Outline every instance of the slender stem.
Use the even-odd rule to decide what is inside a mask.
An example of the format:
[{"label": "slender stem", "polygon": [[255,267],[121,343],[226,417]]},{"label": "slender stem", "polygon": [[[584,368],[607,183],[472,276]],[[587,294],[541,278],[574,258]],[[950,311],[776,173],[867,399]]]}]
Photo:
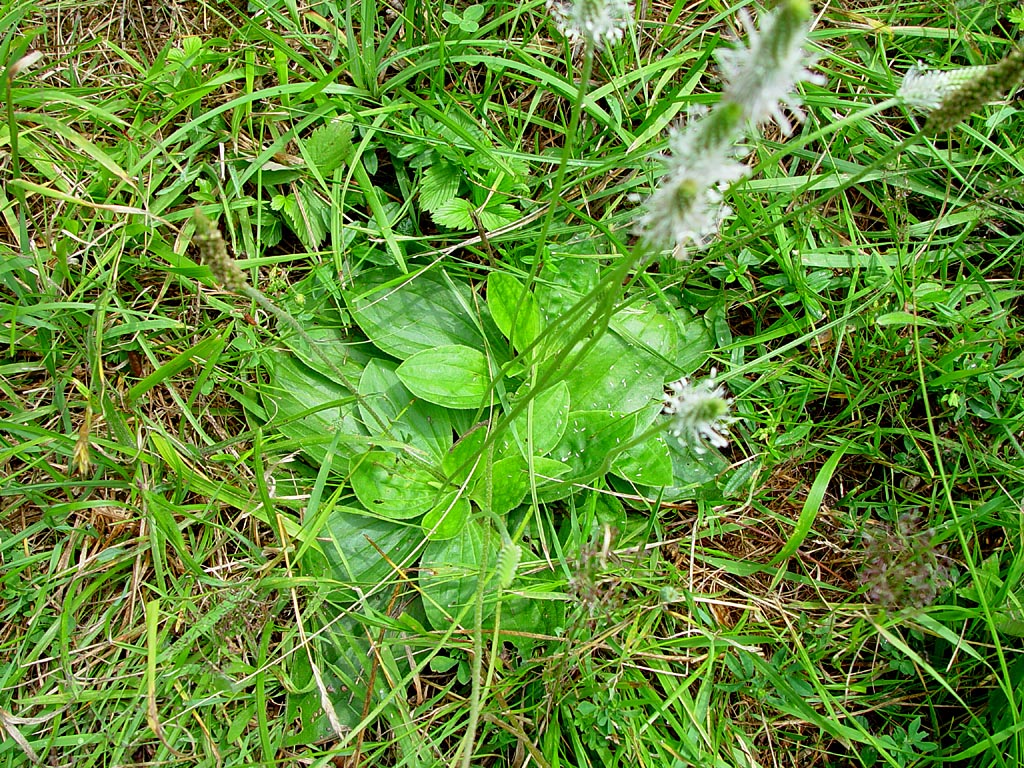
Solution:
[{"label": "slender stem", "polygon": [[[543,251],[547,241],[547,234],[552,223],[557,202],[562,190],[569,161],[573,152],[577,130],[581,121],[582,107],[593,68],[594,49],[592,44],[587,43],[584,52],[583,68],[574,102],[572,107],[569,125],[566,132],[560,160],[553,185],[549,194],[549,206],[543,221],[537,243],[537,248],[534,260],[535,267],[542,262]],[[571,70],[571,56],[568,65]]]}]

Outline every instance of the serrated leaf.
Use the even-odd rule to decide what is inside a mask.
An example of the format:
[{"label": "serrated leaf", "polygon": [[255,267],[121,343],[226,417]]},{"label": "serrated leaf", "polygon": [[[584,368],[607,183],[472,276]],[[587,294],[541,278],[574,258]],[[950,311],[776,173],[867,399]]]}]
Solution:
[{"label": "serrated leaf", "polygon": [[519,219],[522,214],[513,206],[509,204],[490,205],[477,213],[481,225],[486,231],[495,230],[505,226]]},{"label": "serrated leaf", "polygon": [[334,120],[314,130],[305,143],[305,148],[308,154],[309,161],[315,166],[322,176],[326,177],[349,160],[352,150],[351,138],[352,134],[352,127],[349,122],[342,120]]},{"label": "serrated leaf", "polygon": [[[479,126],[466,114],[454,110],[447,113],[445,117],[451,124],[457,124],[461,131],[456,129],[449,125],[439,121],[424,113],[419,113],[426,136],[442,139],[445,144],[471,149],[463,135],[468,133],[480,146],[487,142],[486,136]],[[444,152],[446,148],[442,145],[435,147],[440,152]]]},{"label": "serrated leaf", "polygon": [[289,227],[299,238],[305,248],[312,250],[317,249],[327,235],[326,217],[329,211],[327,204],[316,195],[312,188],[304,186],[297,186],[297,195],[284,195],[274,199],[274,204],[281,204],[281,211]]},{"label": "serrated leaf", "polygon": [[436,224],[457,230],[464,231],[474,230],[476,225],[470,213],[474,207],[468,200],[460,199],[453,199],[438,206],[436,210],[430,212],[432,218]]},{"label": "serrated leaf", "polygon": [[485,404],[485,398],[491,389],[490,372],[486,356],[480,351],[461,345],[448,345],[419,352],[411,356],[396,369],[397,376],[412,393],[428,402],[454,409],[476,409]]},{"label": "serrated leaf", "polygon": [[420,204],[422,209],[433,213],[455,198],[458,192],[462,174],[457,166],[443,159],[432,165],[424,172],[420,185]]}]

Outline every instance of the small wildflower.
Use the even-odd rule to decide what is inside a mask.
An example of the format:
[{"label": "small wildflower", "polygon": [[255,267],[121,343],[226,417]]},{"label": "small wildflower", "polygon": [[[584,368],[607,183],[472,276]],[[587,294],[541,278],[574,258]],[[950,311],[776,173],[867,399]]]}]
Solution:
[{"label": "small wildflower", "polygon": [[727,433],[728,427],[735,419],[729,414],[730,402],[723,387],[716,383],[714,370],[710,377],[698,383],[692,384],[685,378],[668,385],[671,393],[665,395],[662,412],[671,417],[667,432],[679,438],[698,453],[706,452],[706,442],[721,449],[728,445]]},{"label": "small wildflower", "polygon": [[[915,67],[906,75],[897,94],[909,105],[930,110],[924,129],[931,133],[941,133],[947,131],[989,102],[997,100],[1024,76],[1024,47],[1015,49],[996,65],[984,67],[973,67],[947,72],[922,72]],[[931,99],[925,95],[930,87],[935,91]]]},{"label": "small wildflower", "polygon": [[659,602],[665,605],[682,602],[685,600],[685,596],[678,590],[671,586],[663,586],[659,592]]},{"label": "small wildflower", "polygon": [[628,0],[547,0],[547,8],[560,32],[566,36],[571,43],[576,44],[582,42],[599,51],[606,45],[615,45],[623,38],[625,30],[633,14],[633,4]]},{"label": "small wildflower", "polygon": [[248,281],[245,275],[228,253],[226,244],[218,227],[197,207],[192,214],[196,229],[192,239],[198,249],[204,263],[209,266],[215,279],[225,290],[235,293],[242,293],[248,286]]},{"label": "small wildflower", "polygon": [[733,159],[734,150],[730,141],[710,140],[708,127],[714,127],[723,120],[715,120],[719,113],[729,113],[728,107],[707,118],[692,121],[684,127],[672,129],[669,139],[670,155],[662,157],[666,171],[658,187],[645,204],[646,212],[638,218],[635,230],[648,245],[658,249],[674,249],[677,258],[685,258],[689,248],[702,248],[709,244],[719,230],[722,222],[732,211],[723,201],[723,191],[746,174],[747,168]]},{"label": "small wildflower", "polygon": [[926,606],[934,602],[940,592],[949,582],[949,571],[940,561],[945,555],[945,547],[936,544],[934,529],[921,529],[919,514],[909,513],[900,517],[895,531],[884,525],[878,534],[866,533],[863,537],[867,556],[861,575],[867,586],[866,595],[870,601],[889,609]]},{"label": "small wildflower", "polygon": [[810,8],[808,0],[785,0],[777,9],[762,19],[761,31],[756,28],[746,9],[740,11],[739,17],[748,37],[747,45],[715,51],[725,82],[723,100],[741,105],[745,118],[757,124],[774,121],[786,137],[792,134],[793,127],[782,107],[787,107],[798,123],[805,117],[794,91],[798,82],[805,81],[822,85],[825,79],[807,69],[813,65],[813,58],[804,52]]}]

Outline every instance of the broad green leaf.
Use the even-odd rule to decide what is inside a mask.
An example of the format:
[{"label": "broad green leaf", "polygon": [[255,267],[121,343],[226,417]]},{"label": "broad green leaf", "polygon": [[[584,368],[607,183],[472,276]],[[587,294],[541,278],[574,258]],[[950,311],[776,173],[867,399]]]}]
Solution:
[{"label": "broad green leaf", "polygon": [[371,512],[395,520],[414,518],[423,514],[432,508],[436,500],[440,483],[423,467],[412,462],[406,455],[374,450],[354,459],[350,479],[353,491],[365,508]]},{"label": "broad green leaf", "polygon": [[[289,356],[281,356],[273,361],[271,385],[261,388],[264,406],[271,417],[272,423],[283,434],[298,441],[302,451],[315,466],[332,461],[334,471],[347,473],[349,459],[364,448],[366,432],[357,417],[356,398],[347,388],[316,373]],[[331,455],[326,454],[337,430],[343,433],[337,447]]]},{"label": "broad green leaf", "polygon": [[695,317],[689,312],[681,308],[676,310],[672,318],[675,322],[679,336],[675,360],[675,370],[672,374],[673,379],[679,376],[693,374],[706,360],[709,352],[716,347],[713,335],[708,326],[708,317]]},{"label": "broad green leaf", "polygon": [[[310,549],[303,563],[306,574],[314,577],[325,594],[335,601],[350,603],[357,598],[366,609],[383,611],[392,595],[391,585],[397,577],[395,568],[408,568],[423,539],[420,526],[378,519],[360,510],[342,507],[334,509],[317,535],[324,555]],[[325,683],[333,693],[332,706],[343,725],[354,727],[362,717],[362,709],[367,697],[368,679],[365,673],[365,661],[369,648],[364,626],[353,616],[338,616],[329,611],[316,618],[322,629],[317,632],[318,655],[323,659],[319,670]],[[291,743],[309,743],[308,739],[331,733],[306,654],[296,654],[303,661],[292,666],[289,673],[299,689],[289,694],[287,706],[290,718],[301,721],[300,731]],[[388,694],[388,686],[378,678],[372,699],[381,701]]]},{"label": "broad green leaf", "polygon": [[[499,516],[504,515],[517,507],[522,503],[530,489],[530,480],[529,467],[525,458],[519,455],[514,455],[495,461],[492,468],[490,485],[489,489],[486,475],[481,473],[470,496],[481,508]],[[534,460],[534,480],[540,489],[571,470],[567,464],[552,459],[536,456]]]},{"label": "broad green leaf", "polygon": [[[347,616],[334,623],[324,622],[324,629],[318,632],[315,640],[321,683],[330,690],[336,692],[331,701],[335,716],[344,727],[355,728],[361,719],[363,703],[367,695],[368,682],[364,667],[369,644],[356,619]],[[331,738],[335,733],[325,711],[307,653],[293,654],[288,664],[288,675],[295,690],[288,692],[285,713],[288,722],[294,724],[281,743],[290,746],[301,746]],[[378,697],[386,696],[386,692],[379,681],[375,685]]]},{"label": "broad green leaf", "polygon": [[[546,255],[540,279],[537,283],[536,294],[545,324],[549,326],[558,321],[571,310],[571,308],[596,286],[599,280],[599,265],[594,258],[583,258],[552,252]],[[572,326],[563,329],[563,333],[568,334],[580,326],[578,322]]]},{"label": "broad green leaf", "polygon": [[[498,454],[505,457],[514,448],[520,455],[525,456],[531,451],[537,456],[544,456],[550,453],[558,443],[564,433],[570,409],[570,398],[568,386],[565,382],[559,382],[540,393],[511,423],[511,429],[500,437]],[[524,384],[509,403],[513,408],[529,392],[529,388]],[[532,433],[532,446],[529,440]]]},{"label": "broad green leaf", "polygon": [[[346,382],[338,379],[342,377],[355,386],[362,374],[363,367],[370,359],[365,354],[366,346],[360,347],[343,339],[336,328],[303,323],[308,339],[298,335],[288,335],[282,341],[295,355],[300,361],[323,377],[344,386]],[[324,353],[334,364],[335,371],[326,365],[319,353]]]},{"label": "broad green leaf", "polygon": [[510,274],[503,272],[492,272],[487,279],[487,303],[495,323],[516,350],[521,351],[531,344],[541,333],[541,313],[535,296],[529,291],[525,291],[522,283]]},{"label": "broad green leaf", "polygon": [[371,341],[384,352],[402,360],[418,352],[444,345],[459,344],[478,350],[485,349],[484,335],[479,320],[472,311],[475,301],[468,286],[450,281],[441,271],[422,272],[414,276],[400,275],[392,270],[374,269],[359,274],[358,288],[344,293],[345,299],[355,321]]},{"label": "broad green leaf", "polygon": [[[631,412],[663,397],[665,379],[673,372],[677,334],[675,326],[659,312],[650,306],[623,310],[614,316],[611,330],[599,339],[580,362],[568,371],[565,381],[569,385],[573,409]],[[562,364],[560,359],[552,364]]]},{"label": "broad green leaf", "polygon": [[[436,629],[447,628],[469,602],[475,598],[485,546],[485,526],[490,524],[471,519],[456,536],[448,540],[428,541],[425,545],[420,564],[420,586],[424,593],[423,603],[428,623]],[[489,544],[486,559],[493,568],[500,543],[499,533],[488,529]],[[472,624],[472,608],[463,621],[467,627]],[[493,615],[493,604],[484,611],[488,615]],[[494,591],[490,590],[493,602]]]},{"label": "broad green leaf", "polygon": [[471,511],[471,506],[468,499],[458,495],[458,491],[451,491],[441,496],[440,500],[424,517],[421,523],[421,527],[423,532],[429,540],[440,540],[453,538],[462,530],[469,518]]},{"label": "broad green leaf", "polygon": [[[482,565],[486,559],[486,581],[484,589],[484,628],[493,628],[495,623],[495,603],[498,596],[497,582],[493,575],[501,545],[500,535],[481,520],[469,520],[455,538],[442,541],[430,541],[426,543],[420,565],[420,585],[423,592],[423,604],[428,623],[436,629],[446,629],[467,607],[462,626],[472,626],[475,600]],[[504,594],[500,628],[508,631],[540,633],[548,632],[563,621],[562,599],[557,600],[517,596],[530,593],[531,586],[549,597],[553,591],[547,582],[553,579],[549,571],[528,577],[518,576],[510,589],[516,596]],[[525,560],[534,556],[527,552]]]},{"label": "broad green leaf", "polygon": [[460,487],[481,471],[483,466],[482,449],[488,433],[485,424],[480,424],[464,434],[453,446],[449,453],[442,462],[442,469],[451,485]]},{"label": "broad green leaf", "polygon": [[635,422],[633,415],[604,411],[594,411],[575,411],[569,414],[567,427],[562,438],[552,452],[551,457],[568,464],[573,468],[573,476],[583,476],[599,469],[610,455],[617,453],[633,434]]},{"label": "broad green leaf", "polygon": [[[603,468],[606,458],[615,454],[632,437],[636,421],[634,415],[602,411],[575,411],[569,414],[567,427],[563,436],[551,453],[551,458],[569,465],[571,469],[566,480],[590,480],[592,475]],[[564,497],[572,491],[569,485],[559,485],[552,489],[545,490],[542,495],[544,500],[553,500]]]},{"label": "broad green leaf", "polygon": [[660,435],[655,435],[642,443],[632,447],[618,456],[611,466],[613,473],[636,484],[646,486],[669,486],[673,484],[673,466],[668,447]]},{"label": "broad green leaf", "polygon": [[718,451],[710,450],[699,454],[686,444],[670,436],[666,436],[665,440],[673,465],[673,481],[670,486],[655,489],[658,497],[668,502],[695,498],[701,486],[712,482],[728,468],[729,463]]},{"label": "broad green leaf", "polygon": [[475,409],[485,405],[485,397],[490,389],[490,374],[486,356],[477,350],[461,345],[447,345],[419,352],[411,356],[396,369],[397,376],[412,393],[428,402],[454,409]]},{"label": "broad green leaf", "polygon": [[471,498],[483,509],[499,516],[505,515],[521,503],[530,489],[525,460],[518,455],[494,461],[489,482],[485,473],[480,476],[472,492]]},{"label": "broad green leaf", "polygon": [[366,429],[372,434],[405,443],[426,452],[438,461],[446,456],[452,444],[452,426],[446,410],[418,399],[402,384],[395,372],[396,363],[374,358],[367,365],[363,372],[358,385],[363,402],[360,406],[360,413]]},{"label": "broad green leaf", "polygon": [[[317,538],[321,545],[327,565],[327,576],[338,582],[341,588],[356,587],[364,592],[380,585],[395,577],[394,566],[405,567],[410,566],[409,558],[422,541],[422,532],[419,526],[374,517],[358,509],[339,507],[331,512]],[[382,552],[387,554],[387,560],[382,556]]]}]

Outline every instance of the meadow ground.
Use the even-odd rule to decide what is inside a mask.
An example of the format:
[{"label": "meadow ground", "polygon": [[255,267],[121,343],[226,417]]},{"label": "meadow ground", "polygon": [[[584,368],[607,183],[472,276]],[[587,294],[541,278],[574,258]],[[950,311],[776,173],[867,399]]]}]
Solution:
[{"label": "meadow ground", "polygon": [[0,5],[0,332],[0,766],[719,766],[1020,766],[1024,752],[1024,312],[1024,118],[1013,88],[948,131],[919,131],[928,117],[896,96],[911,67],[948,71],[1000,62],[1022,35],[1024,7],[994,0],[813,3],[806,51],[816,59],[787,110],[748,133],[711,237],[680,260],[644,249],[644,200],[673,179],[661,172],[672,126],[720,117],[730,49],[750,33],[738,6],[711,0],[641,2],[602,51],[569,42],[544,3],[369,2],[8,0]]}]

